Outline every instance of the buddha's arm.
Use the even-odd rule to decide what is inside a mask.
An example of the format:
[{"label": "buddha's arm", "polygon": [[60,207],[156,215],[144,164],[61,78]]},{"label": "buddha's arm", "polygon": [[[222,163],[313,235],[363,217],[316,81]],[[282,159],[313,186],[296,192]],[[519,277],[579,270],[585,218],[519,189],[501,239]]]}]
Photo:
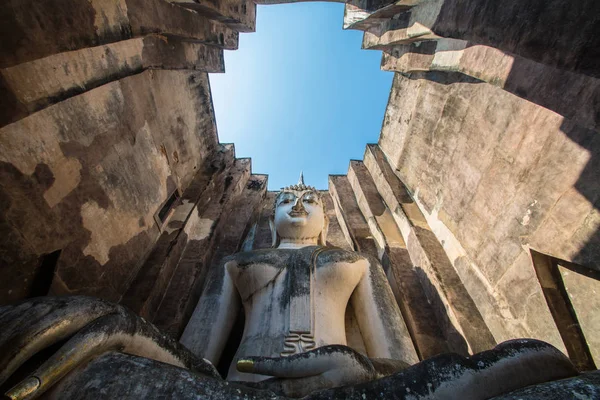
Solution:
[{"label": "buddha's arm", "polygon": [[183,333],[180,342],[197,355],[207,359],[214,364],[218,363],[240,308],[241,304],[238,292],[228,271],[228,265],[234,261],[225,261],[210,274],[201,297],[194,311],[192,316]]},{"label": "buddha's arm", "polygon": [[399,360],[411,365],[419,361],[410,336],[383,270],[378,261],[372,258],[367,258],[369,266],[352,295],[351,300],[369,357]]}]

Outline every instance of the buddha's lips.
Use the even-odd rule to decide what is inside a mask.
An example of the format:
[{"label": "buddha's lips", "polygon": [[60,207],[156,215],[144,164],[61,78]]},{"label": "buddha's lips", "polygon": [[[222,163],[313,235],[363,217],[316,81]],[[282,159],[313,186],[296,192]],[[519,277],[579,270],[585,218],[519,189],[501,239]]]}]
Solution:
[{"label": "buddha's lips", "polygon": [[309,214],[305,211],[290,211],[288,214],[289,216],[294,217],[299,217],[306,216]]}]

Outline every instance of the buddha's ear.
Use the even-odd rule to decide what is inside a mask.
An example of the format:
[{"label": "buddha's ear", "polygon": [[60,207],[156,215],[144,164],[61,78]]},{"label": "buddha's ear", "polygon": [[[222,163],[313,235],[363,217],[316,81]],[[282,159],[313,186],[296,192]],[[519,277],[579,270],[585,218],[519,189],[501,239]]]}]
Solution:
[{"label": "buddha's ear", "polygon": [[276,228],[274,221],[275,220],[271,217],[269,220],[269,224],[272,237],[272,242],[271,247],[276,248],[278,244],[278,238]]},{"label": "buddha's ear", "polygon": [[318,244],[322,246],[326,246],[327,244],[326,242],[329,224],[329,220],[326,214],[324,216],[324,221],[323,228],[318,238]]}]

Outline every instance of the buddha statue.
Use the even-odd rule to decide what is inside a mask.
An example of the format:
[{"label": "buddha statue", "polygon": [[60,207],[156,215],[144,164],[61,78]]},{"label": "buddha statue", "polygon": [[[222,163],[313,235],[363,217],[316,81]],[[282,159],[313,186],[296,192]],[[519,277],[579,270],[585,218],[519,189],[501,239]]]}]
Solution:
[{"label": "buddha statue", "polygon": [[[572,376],[577,373],[566,356],[550,345],[536,340],[518,340],[504,343],[491,350],[467,358],[454,354],[442,355],[420,362],[381,266],[373,258],[326,245],[328,223],[320,193],[300,180],[298,184],[283,189],[276,198],[271,225],[273,248],[239,253],[227,257],[209,275],[204,291],[179,343],[122,306],[83,296],[37,298],[0,308],[0,383],[9,399],[31,399],[43,396],[62,399],[161,398],[196,399],[201,398],[280,399],[305,396],[310,399],[341,398],[453,398],[486,399],[529,385]],[[224,381],[213,366],[219,361],[238,313],[242,308],[245,316],[243,336]],[[345,327],[345,314],[349,303],[353,308],[366,351],[362,353],[348,346]]]},{"label": "buddha statue", "polygon": [[305,185],[301,176],[298,184],[283,189],[276,198],[271,226],[273,248],[239,253],[225,259],[221,267],[214,272],[180,340],[189,349],[216,364],[223,349],[241,304],[245,314],[245,326],[241,342],[234,359],[239,361],[231,365],[227,379],[238,381],[258,381],[266,379],[272,374],[259,374],[247,359],[251,356],[285,357],[330,345],[346,345],[345,315],[348,304],[352,304],[368,357],[394,360],[404,366],[415,364],[419,360],[383,270],[377,261],[350,251],[326,246],[327,221],[319,191]]}]

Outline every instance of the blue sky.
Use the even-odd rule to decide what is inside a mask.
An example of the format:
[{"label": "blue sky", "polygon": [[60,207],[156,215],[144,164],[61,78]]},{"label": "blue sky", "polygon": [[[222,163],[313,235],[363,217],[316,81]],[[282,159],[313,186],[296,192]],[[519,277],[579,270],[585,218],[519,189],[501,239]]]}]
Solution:
[{"label": "blue sky", "polygon": [[337,3],[298,3],[281,5],[258,6],[256,33],[240,33],[239,50],[225,52],[225,74],[209,74],[220,142],[235,143],[237,157],[252,157],[253,173],[269,174],[269,190],[275,190],[296,183],[300,170],[304,171],[305,183],[326,190],[328,174],[346,174],[350,159],[363,159],[365,144],[377,142],[394,74],[380,70],[381,51],[361,50],[362,31],[342,30],[344,5]]}]

